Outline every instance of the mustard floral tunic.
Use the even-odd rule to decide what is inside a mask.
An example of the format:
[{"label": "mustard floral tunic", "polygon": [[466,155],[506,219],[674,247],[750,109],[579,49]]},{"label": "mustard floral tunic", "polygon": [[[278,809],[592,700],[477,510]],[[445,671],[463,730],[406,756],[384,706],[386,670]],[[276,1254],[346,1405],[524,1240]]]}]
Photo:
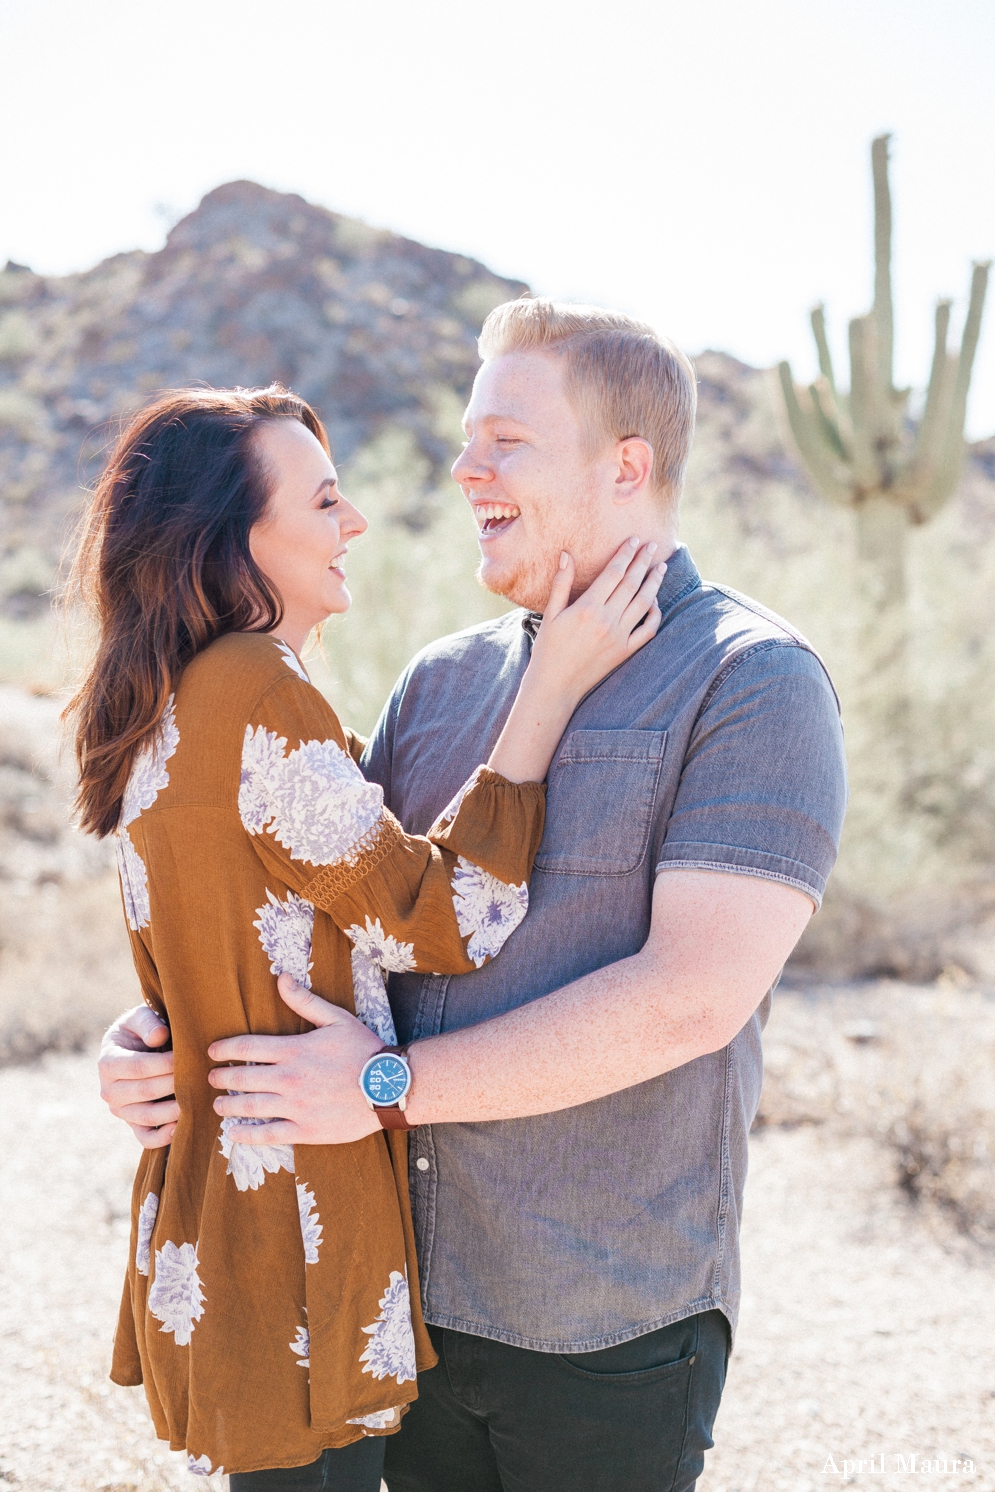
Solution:
[{"label": "mustard floral tunic", "polygon": [[144,1152],[133,1191],[131,1254],[110,1376],[120,1385],[144,1384],[157,1432],[204,1474],[304,1465],[365,1435],[396,1431],[405,1405],[416,1397],[416,1371],[435,1362],[421,1316],[407,1189],[406,1135],[386,1131],[340,1146],[244,1146],[214,1112],[207,1048],[215,1039],[244,1033],[291,1034],[307,1028],[279,998],[275,976],[284,971],[359,1017],[389,1045],[396,1041],[384,984],[387,971],[469,972],[494,956],[527,912],[527,880],[543,827],[544,789],[535,783],[516,786],[481,766],[426,838],[407,836],[355,764],[360,742],[344,730],[290,648],[269,636],[236,634],[220,638],[186,667],[155,743],[133,763],[116,839],[124,905],[143,996],[171,1025],[180,1118],[170,1148]]}]

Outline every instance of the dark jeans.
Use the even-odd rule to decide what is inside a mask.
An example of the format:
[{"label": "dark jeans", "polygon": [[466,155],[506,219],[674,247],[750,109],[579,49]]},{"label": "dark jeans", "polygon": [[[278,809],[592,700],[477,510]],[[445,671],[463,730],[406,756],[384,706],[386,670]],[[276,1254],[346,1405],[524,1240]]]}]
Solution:
[{"label": "dark jeans", "polygon": [[367,1437],[340,1449],[329,1449],[314,1463],[301,1467],[231,1474],[229,1481],[230,1492],[379,1492],[384,1458],[385,1437]]},{"label": "dark jeans", "polygon": [[724,1383],[729,1346],[728,1323],[718,1310],[694,1316],[615,1347],[588,1353],[554,1354],[523,1349],[448,1329],[429,1328],[441,1362],[419,1377],[419,1398],[410,1408],[399,1433],[387,1440],[385,1476],[390,1492],[578,1492],[692,1492],[701,1470]]}]

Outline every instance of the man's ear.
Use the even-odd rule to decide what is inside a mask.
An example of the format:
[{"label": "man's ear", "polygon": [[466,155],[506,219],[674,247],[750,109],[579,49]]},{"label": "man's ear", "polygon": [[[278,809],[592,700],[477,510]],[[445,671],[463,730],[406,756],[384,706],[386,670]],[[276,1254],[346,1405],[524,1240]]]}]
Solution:
[{"label": "man's ear", "polygon": [[651,444],[642,437],[629,437],[617,443],[615,452],[617,468],[614,484],[613,499],[616,504],[627,504],[637,497],[644,495],[649,489],[653,469],[654,453]]}]

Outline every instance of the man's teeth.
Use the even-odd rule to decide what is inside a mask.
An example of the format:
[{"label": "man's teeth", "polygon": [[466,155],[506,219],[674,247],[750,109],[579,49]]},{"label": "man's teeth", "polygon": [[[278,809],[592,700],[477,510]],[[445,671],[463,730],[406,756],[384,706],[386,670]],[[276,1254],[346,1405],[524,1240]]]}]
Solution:
[{"label": "man's teeth", "polygon": [[489,521],[516,518],[520,515],[520,511],[516,506],[508,505],[476,505],[476,514],[478,521],[482,524]]}]

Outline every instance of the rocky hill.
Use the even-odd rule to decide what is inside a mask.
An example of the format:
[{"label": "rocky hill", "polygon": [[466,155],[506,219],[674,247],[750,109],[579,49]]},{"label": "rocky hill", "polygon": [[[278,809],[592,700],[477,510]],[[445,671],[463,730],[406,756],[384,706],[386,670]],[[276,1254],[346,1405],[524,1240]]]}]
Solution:
[{"label": "rocky hill", "polygon": [[7,615],[22,617],[43,606],[50,566],[60,550],[66,516],[79,501],[79,477],[92,480],[108,435],[108,422],[159,388],[201,381],[221,386],[253,386],[281,379],[318,407],[330,430],[338,457],[347,457],[388,422],[409,429],[433,472],[446,460],[448,444],[440,428],[454,395],[466,396],[477,364],[475,337],[490,308],[525,291],[523,284],[498,278],[469,258],[431,248],[244,180],[218,187],[172,230],[162,251],[122,253],[81,274],[56,279],[10,263],[0,277],[0,554],[0,586]]}]

